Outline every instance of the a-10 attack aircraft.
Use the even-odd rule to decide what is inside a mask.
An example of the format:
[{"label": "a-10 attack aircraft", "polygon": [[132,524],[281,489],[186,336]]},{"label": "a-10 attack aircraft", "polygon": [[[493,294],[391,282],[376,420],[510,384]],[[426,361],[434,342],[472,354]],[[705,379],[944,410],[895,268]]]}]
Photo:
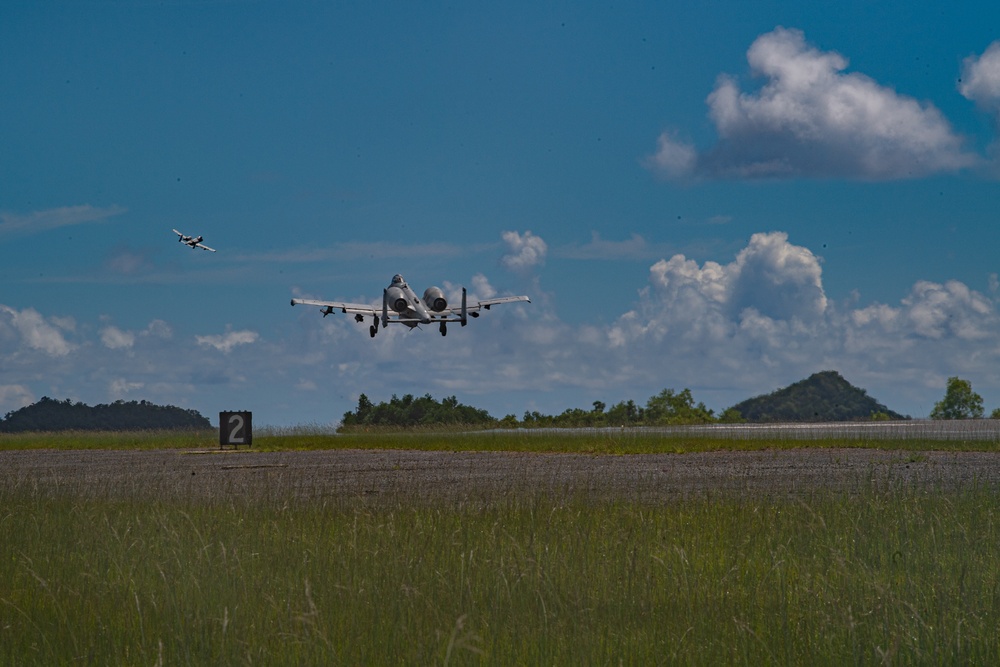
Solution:
[{"label": "a-10 attack aircraft", "polygon": [[319,306],[324,317],[336,311],[354,314],[357,322],[363,322],[365,316],[372,316],[373,322],[369,329],[372,338],[377,334],[380,322],[383,328],[390,323],[400,323],[412,328],[422,324],[439,324],[439,330],[442,336],[447,335],[447,322],[459,322],[464,328],[468,317],[478,318],[480,309],[488,310],[494,305],[515,302],[531,302],[527,296],[511,296],[488,299],[467,303],[466,290],[463,286],[461,307],[449,307],[440,287],[428,287],[421,300],[400,275],[396,273],[388,287],[383,290],[383,297],[380,310],[371,305],[292,298],[291,303],[292,307],[298,304]]},{"label": "a-10 attack aircraft", "polygon": [[185,235],[175,229],[173,230],[179,237],[178,241],[184,243],[192,248],[201,248],[212,252],[216,252],[216,250],[201,243],[203,239],[201,235],[194,237]]}]

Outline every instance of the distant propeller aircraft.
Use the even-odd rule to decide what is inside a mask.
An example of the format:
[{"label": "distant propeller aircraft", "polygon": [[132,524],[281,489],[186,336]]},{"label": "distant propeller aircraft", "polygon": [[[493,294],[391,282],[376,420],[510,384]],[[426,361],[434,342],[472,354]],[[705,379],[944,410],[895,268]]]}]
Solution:
[{"label": "distant propeller aircraft", "polygon": [[216,252],[216,250],[201,243],[203,239],[201,235],[194,237],[182,234],[179,230],[173,229],[173,230],[179,237],[178,241],[184,243],[192,248],[199,248],[207,250],[211,252]]},{"label": "distant propeller aircraft", "polygon": [[466,290],[463,286],[460,307],[449,307],[442,290],[438,287],[430,287],[425,291],[422,299],[415,294],[400,274],[396,274],[388,287],[384,289],[381,308],[369,305],[306,299],[291,299],[291,305],[311,305],[320,307],[324,317],[337,311],[354,314],[357,322],[363,322],[366,316],[372,316],[373,322],[369,329],[371,338],[375,336],[381,323],[383,329],[390,323],[400,323],[412,328],[422,324],[439,324],[439,330],[442,336],[447,335],[447,322],[459,322],[464,328],[468,317],[478,318],[481,309],[488,310],[494,305],[516,302],[531,302],[527,296],[512,296],[481,300],[467,304]]}]

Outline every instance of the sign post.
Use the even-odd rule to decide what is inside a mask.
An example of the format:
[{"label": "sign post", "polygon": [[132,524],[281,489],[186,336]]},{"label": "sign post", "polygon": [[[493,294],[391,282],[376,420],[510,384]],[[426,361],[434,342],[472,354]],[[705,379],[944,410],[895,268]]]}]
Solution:
[{"label": "sign post", "polygon": [[219,413],[220,437],[220,449],[231,446],[237,449],[241,445],[252,446],[252,413],[248,411],[225,411]]}]

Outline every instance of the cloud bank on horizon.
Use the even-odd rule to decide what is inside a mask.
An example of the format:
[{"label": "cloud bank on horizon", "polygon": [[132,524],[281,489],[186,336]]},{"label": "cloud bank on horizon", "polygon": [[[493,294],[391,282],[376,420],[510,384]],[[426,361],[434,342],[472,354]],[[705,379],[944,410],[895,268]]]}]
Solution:
[{"label": "cloud bank on horizon", "polygon": [[[0,305],[0,358],[18,382],[0,385],[0,407],[9,411],[45,396],[79,395],[81,377],[90,385],[103,385],[106,400],[142,398],[185,404],[203,404],[221,390],[230,396],[257,384],[293,403],[325,402],[323,389],[335,385],[350,396],[414,392],[462,393],[466,401],[495,391],[542,392],[569,387],[585,387],[606,401],[644,398],[665,387],[731,387],[738,393],[727,405],[753,394],[755,387],[775,388],[774,377],[794,381],[819,370],[834,369],[867,389],[906,384],[915,398],[938,394],[950,374],[996,384],[1000,358],[1000,326],[995,275],[988,295],[957,281],[938,283],[920,280],[894,304],[859,304],[860,295],[839,304],[825,296],[821,259],[807,248],[792,243],[785,232],[756,233],[729,262],[696,261],[679,253],[651,264],[646,282],[611,324],[563,322],[551,309],[532,303],[497,309],[476,322],[471,331],[446,338],[391,329],[374,340],[350,318],[299,316],[294,333],[272,339],[254,330],[178,333],[174,324],[156,319],[140,330],[125,330],[108,321],[82,323]],[[546,241],[531,232],[506,232],[507,258],[522,258],[510,270],[541,269]],[[392,368],[401,355],[416,359],[443,359],[448,363],[421,363],[419,375],[372,371]],[[482,273],[470,279],[474,291],[491,295],[498,291]],[[550,301],[558,304],[558,295],[539,295]]]},{"label": "cloud bank on horizon", "polygon": [[[752,74],[765,82],[757,92],[742,92],[737,79],[723,73],[706,101],[718,136],[717,144],[703,151],[677,138],[676,132],[665,131],[658,137],[657,150],[646,162],[651,169],[668,179],[844,178],[877,181],[917,178],[939,173],[947,173],[980,166],[985,159],[964,147],[965,141],[935,106],[907,97],[859,72],[846,72],[848,60],[838,52],[824,52],[808,44],[802,31],[780,27],[755,39],[746,55]],[[993,112],[1000,110],[1000,42],[994,42],[981,56],[965,59],[960,94]]]}]

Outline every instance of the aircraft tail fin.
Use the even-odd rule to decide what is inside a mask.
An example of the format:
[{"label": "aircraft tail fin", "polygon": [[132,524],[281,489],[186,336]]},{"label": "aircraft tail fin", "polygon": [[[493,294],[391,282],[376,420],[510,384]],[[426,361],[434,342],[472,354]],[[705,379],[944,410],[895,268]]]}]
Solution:
[{"label": "aircraft tail fin", "polygon": [[462,328],[467,325],[467,293],[466,288],[462,287],[461,314],[460,318],[461,324]]}]

